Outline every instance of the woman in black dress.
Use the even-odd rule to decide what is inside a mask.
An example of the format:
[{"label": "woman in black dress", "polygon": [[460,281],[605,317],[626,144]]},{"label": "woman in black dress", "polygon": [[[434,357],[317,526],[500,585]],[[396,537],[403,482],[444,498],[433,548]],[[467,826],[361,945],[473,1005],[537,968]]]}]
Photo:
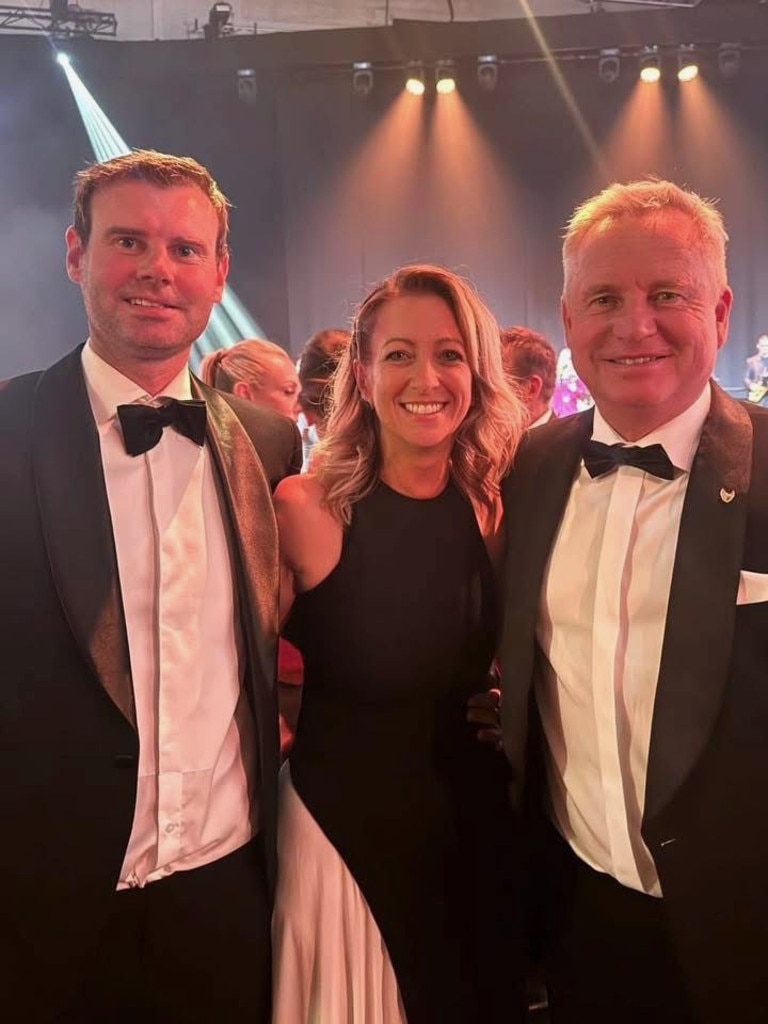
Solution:
[{"label": "woman in black dress", "polygon": [[436,266],[405,267],[381,284],[362,304],[335,382],[333,413],[312,473],[284,480],[275,495],[281,538],[284,612],[291,610],[286,632],[305,657],[305,688],[295,745],[282,782],[278,888],[275,915],[275,1023],[288,1024],[510,1024],[518,1018],[520,965],[515,906],[515,845],[505,804],[503,760],[495,750],[477,741],[466,721],[467,697],[485,688],[494,652],[497,618],[493,563],[500,531],[499,481],[509,467],[525,421],[524,409],[503,379],[498,326],[470,285]]}]

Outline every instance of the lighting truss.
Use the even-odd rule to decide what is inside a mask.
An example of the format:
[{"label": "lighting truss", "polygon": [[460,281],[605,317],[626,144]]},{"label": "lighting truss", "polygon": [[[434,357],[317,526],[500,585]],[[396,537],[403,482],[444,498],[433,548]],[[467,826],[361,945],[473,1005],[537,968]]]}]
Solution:
[{"label": "lighting truss", "polygon": [[697,7],[701,4],[702,0],[580,0],[581,3],[588,5],[594,13],[603,9],[605,5],[623,5],[642,6],[658,8],[681,8],[692,9]]},{"label": "lighting truss", "polygon": [[31,8],[23,6],[0,5],[0,30],[31,32],[39,32],[62,38],[81,36],[115,37],[117,32],[117,18],[113,13],[84,9],[76,5],[68,5],[64,17],[55,16],[50,8]]}]

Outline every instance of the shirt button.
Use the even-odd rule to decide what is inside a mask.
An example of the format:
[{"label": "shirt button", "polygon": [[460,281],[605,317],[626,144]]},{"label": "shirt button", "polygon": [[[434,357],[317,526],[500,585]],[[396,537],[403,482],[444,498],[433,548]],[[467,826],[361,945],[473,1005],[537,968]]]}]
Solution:
[{"label": "shirt button", "polygon": [[176,823],[171,822],[166,825],[164,830],[166,834],[172,834],[176,828]]}]

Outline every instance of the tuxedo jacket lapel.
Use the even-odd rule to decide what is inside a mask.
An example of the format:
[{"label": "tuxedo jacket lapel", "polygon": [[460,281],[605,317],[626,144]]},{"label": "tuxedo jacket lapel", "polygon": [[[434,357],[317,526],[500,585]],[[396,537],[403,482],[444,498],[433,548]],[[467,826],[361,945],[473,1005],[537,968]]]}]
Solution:
[{"label": "tuxedo jacket lapel", "polygon": [[129,656],[109,507],[101,462],[99,440],[86,389],[79,348],[41,375],[34,397],[34,428],[33,469],[39,515],[54,583],[73,634],[99,681],[124,716],[135,726],[135,713]]},{"label": "tuxedo jacket lapel", "polygon": [[224,397],[193,377],[193,395],[206,401],[208,412],[207,438],[217,469],[226,512],[225,522],[228,528],[244,635],[249,655],[249,677],[259,743],[260,777],[260,810],[269,840],[265,849],[268,881],[274,887],[276,872],[274,840],[276,815],[276,782],[279,763],[279,731],[274,689],[276,673],[276,643],[278,627],[278,552],[277,529],[269,484],[250,438]]},{"label": "tuxedo jacket lapel", "polygon": [[506,752],[513,768],[514,780],[510,795],[513,801],[519,799],[523,779],[530,690],[534,672],[536,626],[544,574],[556,532],[580,461],[583,442],[591,436],[593,413],[589,411],[536,429],[528,435],[511,474],[503,487],[507,545],[502,584],[504,591],[504,621],[500,658],[504,685],[502,716]]},{"label": "tuxedo jacket lapel", "polygon": [[193,395],[206,401],[209,418],[207,437],[219,472],[237,556],[243,569],[244,596],[256,626],[255,638],[262,672],[270,686],[274,678],[273,649],[278,624],[277,619],[278,554],[276,522],[268,483],[250,438],[222,395],[193,378]]},{"label": "tuxedo jacket lapel", "polygon": [[708,741],[719,712],[731,657],[738,586],[746,531],[752,448],[752,426],[747,412],[713,385],[711,408],[692,468],[680,525],[653,718],[645,802],[645,821],[654,818],[667,804],[686,779]]}]

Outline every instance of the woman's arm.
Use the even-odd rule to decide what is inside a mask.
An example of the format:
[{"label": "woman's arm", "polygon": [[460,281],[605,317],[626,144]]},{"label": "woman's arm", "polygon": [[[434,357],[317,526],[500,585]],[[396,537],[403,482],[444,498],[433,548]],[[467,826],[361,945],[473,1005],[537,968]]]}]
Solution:
[{"label": "woman's arm", "polygon": [[299,476],[290,476],[281,481],[274,493],[274,502],[280,540],[280,619],[282,625],[289,614],[296,594],[316,587],[332,570],[340,559],[342,540],[342,526],[328,511],[323,504],[323,491],[315,476],[310,473]]}]

